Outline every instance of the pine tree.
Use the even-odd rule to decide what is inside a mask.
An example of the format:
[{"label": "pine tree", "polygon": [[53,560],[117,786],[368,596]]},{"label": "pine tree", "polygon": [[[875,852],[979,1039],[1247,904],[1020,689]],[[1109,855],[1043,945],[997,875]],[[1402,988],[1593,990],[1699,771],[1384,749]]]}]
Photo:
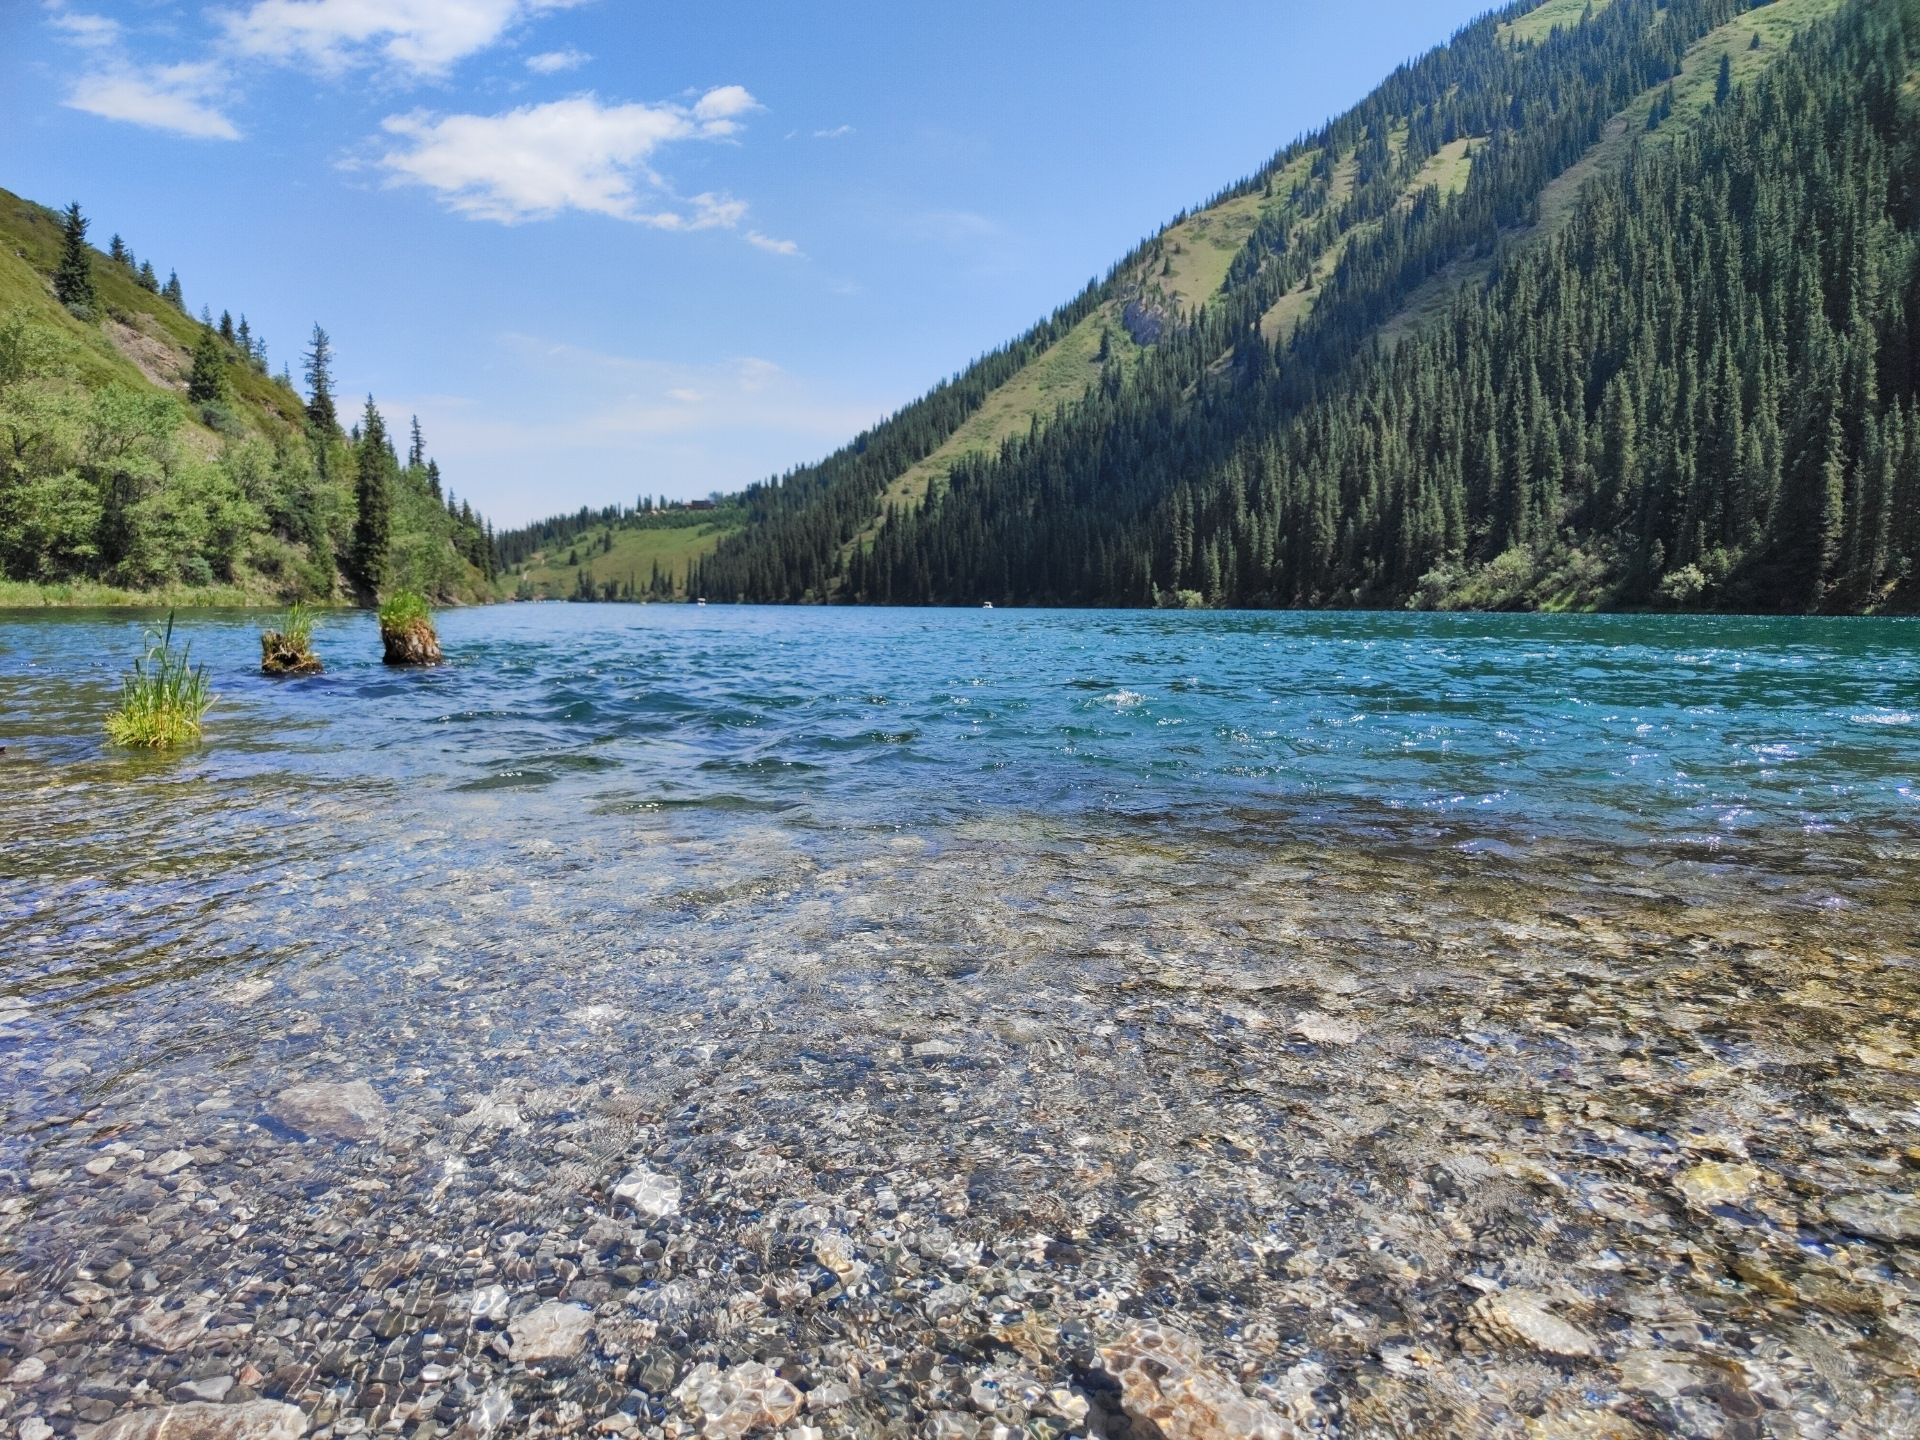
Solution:
[{"label": "pine tree", "polygon": [[1715,90],[1715,102],[1716,106],[1725,104],[1731,95],[1732,83],[1730,52],[1723,51],[1720,58]]},{"label": "pine tree", "polygon": [[231,347],[237,346],[237,335],[230,311],[223,311],[219,323],[219,334],[222,342]]},{"label": "pine tree", "polygon": [[413,415],[411,423],[411,440],[407,463],[409,469],[420,469],[425,462],[424,442],[418,415]]},{"label": "pine tree", "polygon": [[330,338],[321,326],[315,323],[309,349],[304,358],[304,372],[310,392],[307,408],[308,423],[319,435],[330,437],[338,434],[339,426],[335,404],[332,396],[331,353]]},{"label": "pine tree", "polygon": [[158,294],[160,287],[154,270],[150,261],[141,263],[138,276],[138,284],[147,292]]},{"label": "pine tree", "polygon": [[111,259],[130,270],[134,268],[133,257],[120,235],[116,233],[110,239],[109,254]]},{"label": "pine tree", "polygon": [[213,329],[203,325],[193,352],[187,395],[190,402],[198,406],[222,402],[228,394],[225,370],[225,352]]},{"label": "pine tree", "polygon": [[160,292],[163,298],[169,301],[184,313],[186,309],[183,290],[176,272],[170,271],[169,279]]},{"label": "pine tree", "polygon": [[62,251],[54,276],[54,291],[59,302],[85,318],[91,318],[97,300],[89,249],[85,241],[88,224],[77,200],[63,212],[62,231]]},{"label": "pine tree", "polygon": [[355,451],[356,472],[355,487],[356,514],[348,555],[348,578],[366,602],[375,600],[385,575],[390,542],[393,456],[382,416],[369,395]]}]

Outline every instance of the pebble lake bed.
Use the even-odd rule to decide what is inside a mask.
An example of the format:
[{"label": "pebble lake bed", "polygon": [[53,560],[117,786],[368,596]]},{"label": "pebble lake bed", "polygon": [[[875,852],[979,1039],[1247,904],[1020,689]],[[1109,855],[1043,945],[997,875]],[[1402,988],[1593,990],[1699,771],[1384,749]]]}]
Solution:
[{"label": "pebble lake bed", "polygon": [[148,616],[0,611],[0,1440],[278,1440],[383,1435],[1162,1440],[1315,1436],[1920,1436],[1920,625],[1904,620],[890,611],[522,605],[439,615],[444,667],[388,671],[370,616],[321,616],[314,637],[326,674],[278,682],[257,674],[259,616],[211,611],[178,621],[221,696],[198,748],[156,757],[109,748],[99,722]]}]

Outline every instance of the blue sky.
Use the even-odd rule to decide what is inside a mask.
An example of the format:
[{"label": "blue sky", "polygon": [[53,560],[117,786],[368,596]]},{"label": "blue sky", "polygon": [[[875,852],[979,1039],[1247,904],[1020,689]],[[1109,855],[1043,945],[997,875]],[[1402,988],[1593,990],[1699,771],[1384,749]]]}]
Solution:
[{"label": "blue sky", "polygon": [[454,489],[505,525],[576,507],[731,489],[819,456],[1051,310],[1181,208],[1200,202],[1487,7],[1462,0],[1227,3],[798,4],[724,0],[671,8],[606,0],[224,0],[203,7],[146,0],[0,0],[0,185],[52,206],[80,199],[102,244],[116,231],[163,275],[177,268],[190,306],[245,313],[278,367],[297,355],[316,319],[334,336],[342,395],[372,395],[401,424],[415,412]]}]

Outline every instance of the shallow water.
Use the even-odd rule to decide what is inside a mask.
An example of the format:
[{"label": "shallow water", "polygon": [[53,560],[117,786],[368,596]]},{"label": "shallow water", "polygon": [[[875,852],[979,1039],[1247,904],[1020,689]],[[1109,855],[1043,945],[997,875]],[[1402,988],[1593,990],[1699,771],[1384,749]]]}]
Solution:
[{"label": "shallow water", "polygon": [[[0,1382],[5,1432],[71,1434],[168,1397],[285,1398],[329,1431],[694,1431],[683,1380],[694,1365],[777,1364],[813,1401],[791,1425],[865,1434],[1152,1437],[1125,1409],[1096,1352],[1147,1321],[1194,1336],[1215,1369],[1305,1433],[1820,1435],[1920,1428],[1920,1058],[1915,883],[1920,847],[1920,627],[1900,621],[802,611],[535,605],[443,615],[447,668],[386,672],[367,617],[322,621],[323,678],[265,681],[249,616],[195,616],[180,625],[222,693],[200,750],[162,759],[108,751],[97,723],[142,626],[120,615],[0,615]],[[511,1326],[553,1301],[593,1308],[591,1336],[561,1360],[512,1359]],[[613,1188],[638,1169],[679,1183],[672,1214],[647,1214]],[[344,1122],[301,1108],[312,1093],[370,1097]]]}]

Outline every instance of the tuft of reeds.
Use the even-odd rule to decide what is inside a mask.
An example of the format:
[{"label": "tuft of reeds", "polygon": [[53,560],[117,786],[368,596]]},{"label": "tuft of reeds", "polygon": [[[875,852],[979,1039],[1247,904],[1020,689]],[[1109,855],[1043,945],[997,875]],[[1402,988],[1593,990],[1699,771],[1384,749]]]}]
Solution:
[{"label": "tuft of reeds", "polygon": [[311,639],[314,620],[312,611],[296,600],[290,606],[278,630],[264,630],[261,636],[262,672],[272,675],[306,675],[322,673],[322,662],[312,648]]},{"label": "tuft of reeds", "polygon": [[202,720],[217,698],[212,692],[206,666],[193,667],[188,644],[177,654],[170,649],[174,618],[170,612],[164,636],[157,639],[151,631],[146,633],[146,651],[124,679],[120,705],[105,717],[105,727],[112,743],[132,748],[160,749],[198,741],[202,732]]},{"label": "tuft of reeds", "polygon": [[444,662],[427,599],[415,592],[399,590],[382,605],[378,613],[385,663],[398,666],[436,665]]}]

